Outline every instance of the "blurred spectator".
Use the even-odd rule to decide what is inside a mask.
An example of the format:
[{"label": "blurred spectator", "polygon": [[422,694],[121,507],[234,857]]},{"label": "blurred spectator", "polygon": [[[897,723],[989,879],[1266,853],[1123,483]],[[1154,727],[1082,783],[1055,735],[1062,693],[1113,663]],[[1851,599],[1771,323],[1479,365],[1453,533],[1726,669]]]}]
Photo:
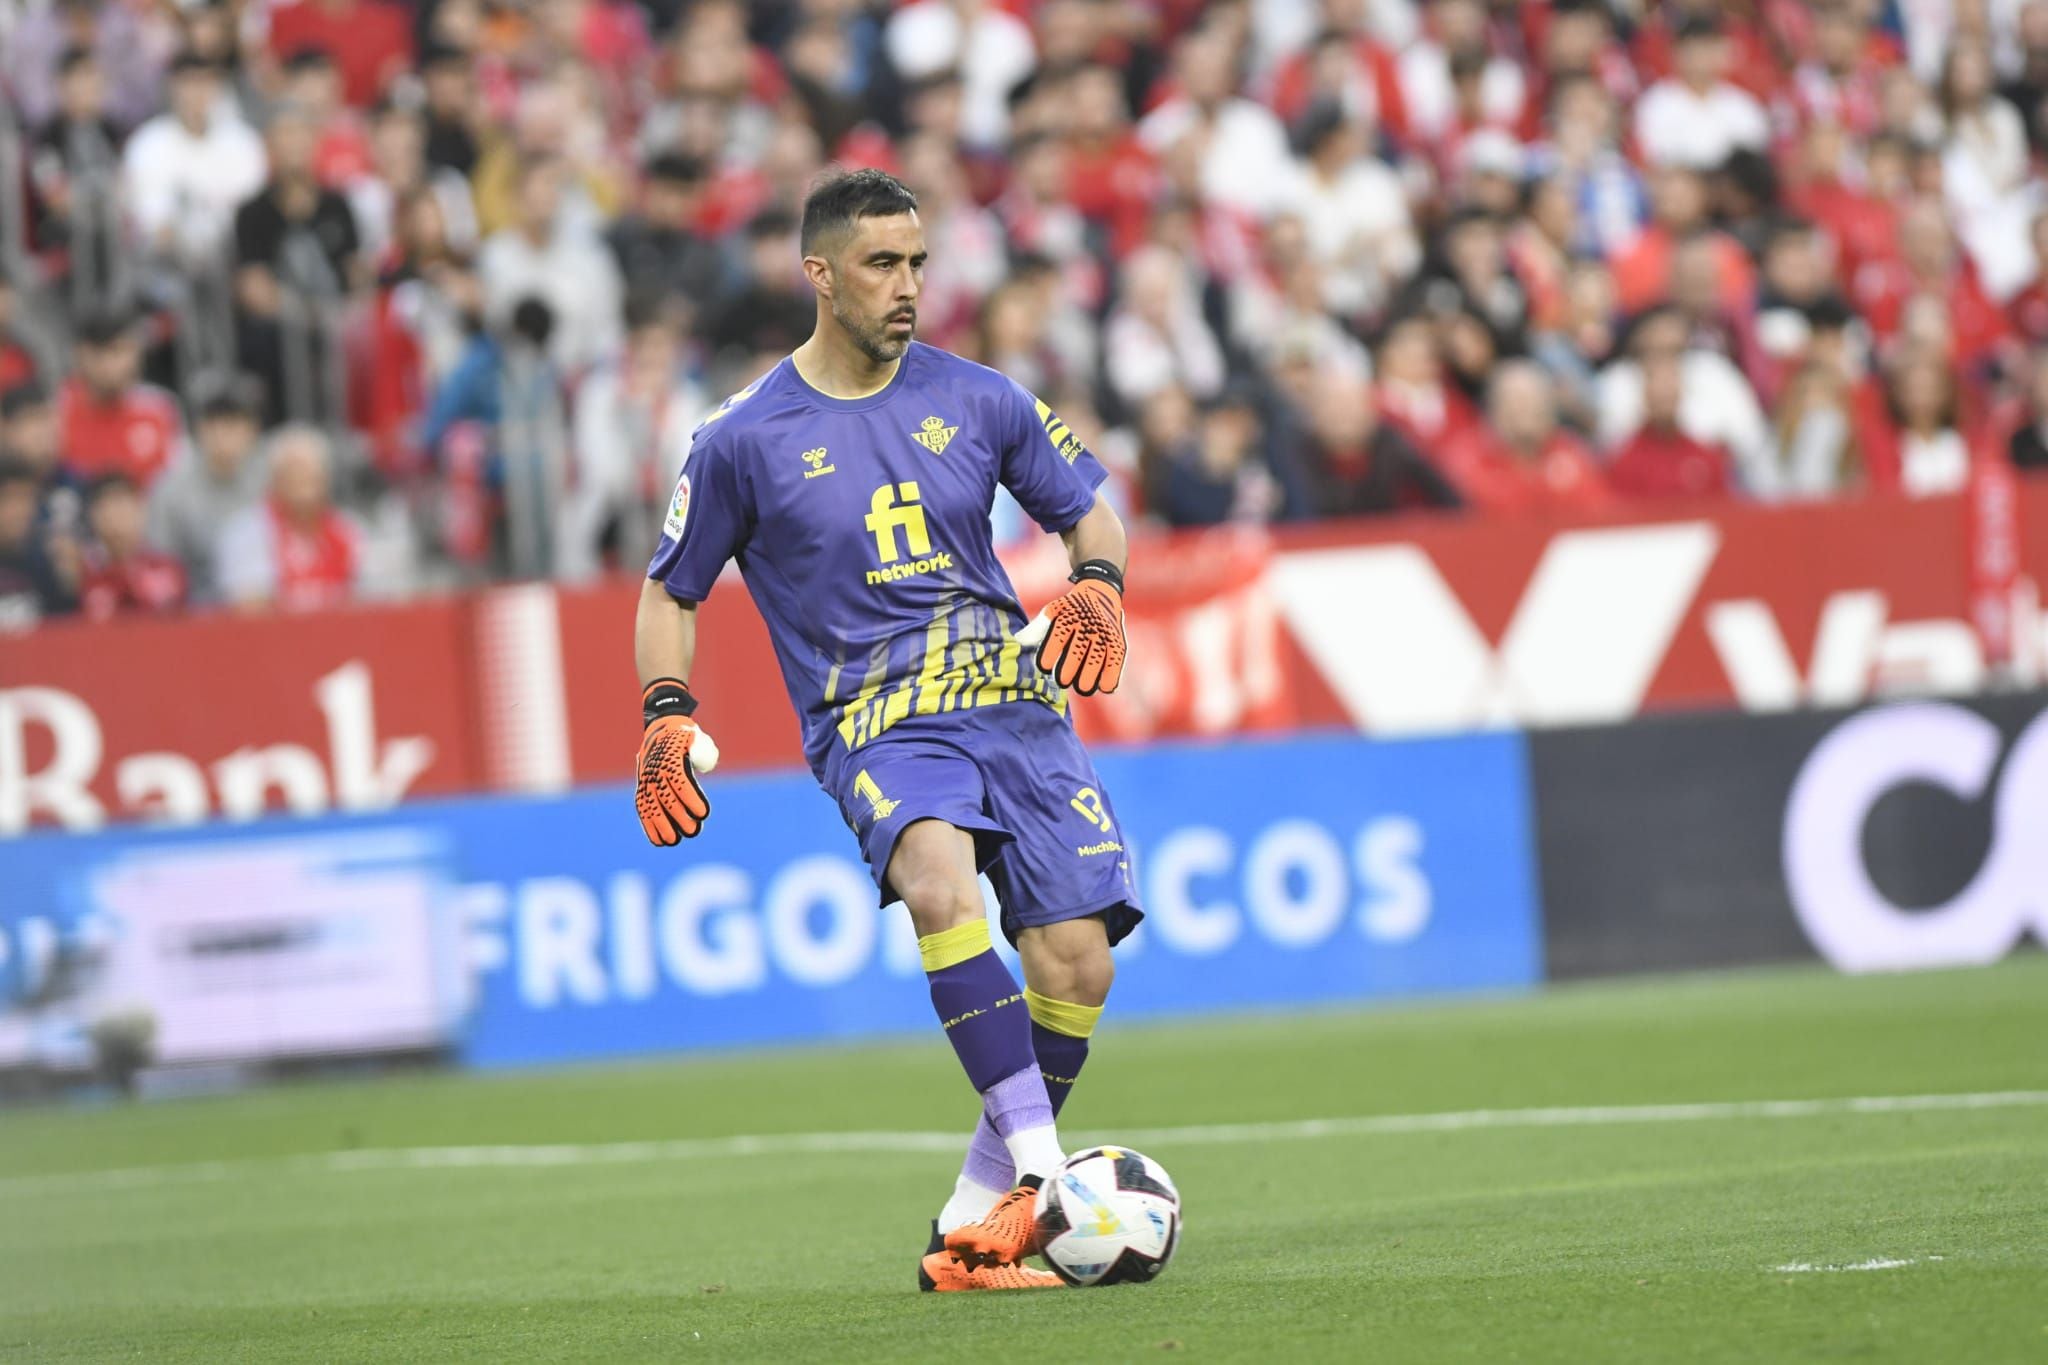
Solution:
[{"label": "blurred spectator", "polygon": [[75,599],[42,528],[36,475],[29,467],[11,458],[0,457],[0,634],[28,629],[44,618],[71,610]]},{"label": "blurred spectator", "polygon": [[150,250],[195,273],[218,270],[234,224],[235,211],[264,184],[267,164],[264,142],[243,120],[232,98],[223,91],[216,66],[204,58],[187,52],[171,63],[168,110],[139,127],[123,152],[124,200],[141,237]]},{"label": "blurred spectator", "polygon": [[1754,267],[1738,241],[1710,225],[1706,179],[1688,166],[1666,166],[1654,172],[1652,180],[1653,221],[1610,259],[1621,308],[1632,314],[1670,298],[1675,257],[1686,243],[1702,239],[1712,254],[1715,289],[1721,306],[1731,310],[1748,306],[1754,290]]},{"label": "blurred spectator", "polygon": [[[1523,66],[1507,55],[1491,51],[1486,27],[1488,16],[1480,0],[1432,0],[1426,7],[1421,37],[1406,48],[1399,62],[1408,139],[1428,147],[1443,148],[1468,127],[1461,126],[1461,118],[1475,115],[1482,125],[1512,126],[1522,117],[1527,91]],[[1468,107],[1461,112],[1459,94],[1461,68],[1468,93]]]},{"label": "blurred spectator", "polygon": [[1307,244],[1321,268],[1324,300],[1329,310],[1342,317],[1363,318],[1381,305],[1396,283],[1413,271],[1420,257],[1402,184],[1395,172],[1369,155],[1359,124],[1332,101],[1311,107],[1296,137],[1306,157],[1287,198],[1287,211],[1300,217],[1307,236]]},{"label": "blurred spectator", "polygon": [[1377,351],[1375,399],[1379,416],[1422,451],[1436,451],[1471,434],[1481,420],[1470,400],[1445,380],[1445,368],[1430,320],[1412,313],[1398,316],[1384,329]]},{"label": "blurred spectator", "polygon": [[528,297],[545,300],[554,319],[550,349],[554,361],[565,373],[576,374],[607,357],[619,341],[622,289],[617,264],[600,241],[587,237],[564,223],[564,166],[550,159],[528,163],[519,174],[518,223],[492,235],[484,244],[478,262],[487,316],[497,323],[508,319],[515,303]]},{"label": "blurred spectator", "polygon": [[103,303],[118,290],[124,263],[120,255],[122,228],[116,196],[120,172],[121,131],[108,114],[104,76],[89,47],[67,48],[59,64],[58,111],[36,134],[29,170],[32,191],[30,232],[32,244],[60,280],[81,276],[91,294]]},{"label": "blurred spectator", "polygon": [[1906,150],[1893,139],[1874,139],[1866,147],[1861,166],[1854,166],[1842,126],[1819,121],[1808,128],[1796,165],[1797,174],[1787,193],[1787,206],[1793,213],[1812,219],[1826,238],[1838,281],[1846,285],[1856,280],[1866,265],[1890,259],[1897,249],[1895,193],[1901,193]]},{"label": "blurred spectator", "polygon": [[1725,447],[1687,435],[1679,417],[1686,382],[1681,357],[1673,349],[1659,348],[1646,353],[1640,362],[1643,414],[1641,425],[1615,450],[1607,475],[1612,488],[1625,498],[1648,499],[1721,495],[1732,489],[1731,462]]},{"label": "blurred spectator", "polygon": [[569,480],[568,425],[562,373],[549,357],[555,319],[546,301],[533,296],[515,303],[505,324],[476,332],[459,362],[434,395],[424,423],[422,443],[437,461],[442,477],[444,535],[450,552],[460,563],[525,578],[547,577],[555,570],[560,513]]},{"label": "blurred spectator", "polygon": [[99,0],[47,0],[13,7],[0,47],[0,85],[6,86],[26,124],[32,128],[47,122],[59,112],[65,51],[78,48],[90,53],[107,77],[111,117],[123,128],[137,127],[162,105],[163,73],[177,39],[173,15],[154,6],[103,3]]},{"label": "blurred spectator", "polygon": [[1194,31],[1181,41],[1176,56],[1177,93],[1148,114],[1139,126],[1140,137],[1156,156],[1191,138],[1199,168],[1202,197],[1261,218],[1280,206],[1287,185],[1275,171],[1290,162],[1285,130],[1274,112],[1238,94],[1237,58],[1221,25],[1212,24]]},{"label": "blurred spectator", "polygon": [[959,71],[963,78],[959,135],[972,146],[991,147],[1001,145],[1007,126],[1007,97],[1014,86],[1032,72],[1036,55],[1032,32],[1024,22],[991,0],[915,0],[896,9],[888,22],[885,34],[887,52],[898,74],[911,81],[947,70]]},{"label": "blurred spectator", "polygon": [[1553,382],[1540,365],[1523,359],[1504,363],[1493,372],[1488,391],[1489,428],[1476,430],[1444,452],[1443,466],[1468,503],[1483,510],[1566,512],[1603,508],[1614,501],[1602,470],[1581,441],[1560,427]]},{"label": "blurred spectator", "polygon": [[141,350],[135,322],[123,312],[111,311],[86,316],[77,326],[75,371],[59,391],[59,442],[63,464],[73,476],[83,481],[110,472],[123,472],[147,489],[169,462],[182,436],[182,420],[174,396],[139,379]]},{"label": "blurred spectator", "polygon": [[[487,237],[528,227],[530,179],[535,167],[546,165],[555,168],[553,227],[579,242],[601,237],[604,225],[622,206],[629,181],[624,160],[614,154],[601,111],[594,107],[584,87],[563,73],[519,88],[509,129],[501,127],[487,138],[472,177],[479,230]],[[723,149],[714,144],[698,149],[680,148],[690,155],[713,156]],[[706,0],[701,10],[711,12],[718,7]]]},{"label": "blurred spectator", "polygon": [[1104,341],[1110,386],[1119,400],[1133,407],[1167,384],[1178,384],[1199,400],[1218,395],[1227,376],[1223,353],[1188,285],[1184,264],[1177,254],[1162,246],[1147,246],[1126,261],[1119,302],[1106,323]]},{"label": "blurred spectator", "polygon": [[2023,285],[2032,273],[2033,262],[2029,234],[2032,216],[2044,199],[2032,176],[2026,128],[2018,111],[1995,91],[1990,53],[1980,45],[1958,40],[1945,57],[1938,97],[1945,137],[1942,161],[1942,191],[1984,284],[1994,298],[2006,298]]},{"label": "blurred spectator", "polygon": [[1862,484],[1864,460],[1860,447],[1853,398],[1848,382],[1838,367],[1816,358],[1805,362],[1784,380],[1776,409],[1776,432],[1780,463],[1776,482],[1779,494],[1788,499],[1826,497]]},{"label": "blurred spectator", "polygon": [[1620,149],[1615,106],[1611,96],[1592,76],[1576,75],[1560,81],[1551,96],[1551,140],[1533,152],[1528,170],[1535,181],[1560,181],[1573,196],[1579,233],[1572,248],[1608,256],[1632,242],[1646,218],[1647,204],[1641,176]]},{"label": "blurred spectator", "polygon": [[16,326],[15,315],[17,296],[4,266],[0,266],[0,393],[37,377],[39,367],[36,355]]},{"label": "blurred spectator", "polygon": [[1050,353],[1045,339],[1044,318],[1038,309],[1036,291],[1024,280],[1012,280],[999,287],[984,304],[974,348],[982,363],[1002,372],[1030,392],[1041,393],[1052,387],[1057,361]]},{"label": "blurred spectator", "polygon": [[1769,136],[1769,122],[1763,108],[1751,94],[1726,79],[1730,54],[1726,38],[1716,21],[1696,15],[1682,20],[1676,31],[1674,73],[1646,91],[1635,107],[1635,134],[1646,160],[1657,165],[1677,164],[1705,172],[1720,165],[1736,148],[1765,149]]},{"label": "blurred spectator", "polygon": [[423,192],[432,195],[440,212],[443,233],[451,249],[466,255],[477,247],[477,223],[467,181],[459,173],[429,164],[424,153],[424,122],[412,108],[390,103],[376,110],[370,128],[369,163],[343,187],[362,243],[361,259],[377,270],[389,269],[399,248],[401,206],[412,195]]},{"label": "blurred spectator", "polygon": [[2028,405],[2024,421],[2009,438],[2008,449],[2012,463],[2021,470],[2036,471],[2048,470],[2048,350],[2037,350],[2032,358],[2029,374]]},{"label": "blurred spectator", "polygon": [[56,406],[49,391],[38,382],[28,381],[0,393],[0,457],[25,467],[35,480],[41,521],[75,522],[77,480],[62,464]]},{"label": "blurred spectator", "polygon": [[219,568],[214,559],[222,529],[260,501],[269,476],[255,456],[261,429],[261,385],[251,376],[210,376],[195,411],[194,440],[150,490],[148,532],[150,542],[176,556],[187,571],[192,602],[213,603],[222,599]]},{"label": "blurred spectator", "polygon": [[1531,339],[1531,354],[1542,363],[1559,386],[1557,400],[1565,417],[1582,430],[1591,430],[1597,425],[1599,372],[1615,354],[1619,317],[1613,280],[1605,266],[1596,261],[1580,261],[1571,267],[1564,284],[1562,314],[1555,326],[1538,331]]},{"label": "blurred spectator", "polygon": [[608,234],[627,296],[634,299],[671,299],[695,316],[721,291],[726,266],[715,242],[701,232],[699,225],[709,172],[701,161],[672,152],[653,157],[645,169],[639,210],[622,217]]},{"label": "blurred spectator", "polygon": [[[1625,355],[1602,370],[1597,386],[1597,430],[1601,443],[1611,449],[1621,448],[1652,419],[1645,374],[1650,367],[1669,361],[1677,368],[1676,395],[1659,394],[1675,404],[1675,421],[1688,445],[1712,452],[1721,466],[1731,459],[1738,461],[1746,487],[1759,498],[1775,495],[1776,460],[1771,431],[1749,383],[1727,357],[1692,345],[1687,317],[1674,307],[1659,307],[1635,323]],[[1697,459],[1681,459],[1682,450],[1659,436],[1650,446],[1658,459],[1695,472],[1673,477],[1672,489],[1695,492],[1728,487],[1726,469],[1702,484],[1694,476],[1703,467]]]},{"label": "blurred spectator", "polygon": [[[1530,304],[1522,284],[1510,270],[1499,221],[1491,213],[1475,208],[1455,213],[1442,228],[1440,254],[1434,258],[1414,291],[1399,306],[1421,310],[1443,321],[1461,313],[1477,320],[1487,330],[1490,355],[1518,355],[1526,352]],[[1475,370],[1483,384],[1483,364]]]},{"label": "blurred spectator", "polygon": [[2037,153],[2048,150],[2048,0],[2024,0],[2015,19],[2019,53],[2011,76],[2001,87],[2000,93],[2017,110],[2023,121],[2029,143]]},{"label": "blurred spectator", "polygon": [[1949,320],[1955,365],[1968,368],[1987,360],[2011,340],[2011,323],[1984,292],[1968,262],[1959,255],[1940,201],[1922,198],[1907,205],[1899,218],[1897,259],[1870,264],[1856,279],[1856,304],[1881,344],[1888,344],[1900,333],[1910,301],[1923,295],[1939,305]]},{"label": "blurred spectator", "polygon": [[479,139],[475,128],[478,112],[471,57],[466,51],[443,44],[428,47],[421,61],[425,125],[424,156],[429,165],[467,178],[475,171],[479,156]]},{"label": "blurred spectator", "polygon": [[974,327],[981,304],[1004,279],[1008,258],[1000,224],[991,212],[974,203],[967,193],[964,169],[949,143],[933,135],[921,134],[904,140],[904,179],[919,199],[918,213],[928,253],[917,310],[920,335],[937,345],[953,347]]},{"label": "blurred spectator", "polygon": [[411,189],[395,208],[397,238],[354,342],[354,361],[349,367],[351,419],[367,438],[374,464],[389,475],[410,474],[423,456],[418,425],[429,397],[460,362],[482,308],[480,285],[467,259],[451,241],[444,197],[431,187]]},{"label": "blurred spectator", "polygon": [[688,453],[692,433],[712,407],[697,379],[686,368],[673,313],[656,298],[637,298],[629,310],[630,324],[623,354],[592,372],[577,390],[573,408],[573,487],[566,506],[556,572],[563,577],[586,577],[603,565],[638,570],[652,557],[670,498]]},{"label": "blurred spectator", "polygon": [[275,104],[296,109],[313,128],[312,171],[321,186],[343,188],[372,169],[368,127],[364,113],[349,107],[344,96],[341,72],[326,49],[306,46],[289,54]]},{"label": "blurred spectator", "polygon": [[1453,508],[1463,505],[1457,489],[1397,428],[1379,418],[1372,389],[1361,380],[1334,373],[1316,375],[1309,389],[1307,460],[1315,513],[1323,517],[1380,514],[1421,507]]},{"label": "blurred spectator", "polygon": [[412,29],[406,14],[401,8],[374,0],[289,0],[268,12],[268,49],[274,57],[287,60],[304,50],[319,49],[330,55],[339,71],[346,100],[353,107],[364,110],[380,97],[393,79],[412,64]]},{"label": "blurred spectator", "polygon": [[[2031,402],[2035,347],[2048,346],[2048,199],[2033,160],[2048,138],[2048,0],[1971,3],[1414,0],[1033,0],[520,0],[33,1],[0,11],[1,137],[26,150],[0,194],[18,299],[0,281],[0,440],[34,465],[34,533],[62,587],[74,586],[83,483],[125,472],[202,600],[219,593],[211,558],[220,528],[256,495],[258,419],[222,405],[211,375],[254,367],[269,385],[268,422],[311,419],[385,491],[367,559],[428,531],[425,583],[586,572],[642,554],[651,470],[679,458],[682,415],[757,377],[809,334],[816,304],[799,271],[795,213],[826,160],[897,168],[918,193],[928,249],[919,332],[1009,372],[1055,407],[1112,467],[1111,497],[1159,520],[1191,524],[1466,503],[1501,518],[1599,502],[1602,470],[1578,439],[1620,460],[1617,494],[1723,489],[1769,500],[1957,487],[1981,438],[2032,464],[2048,427]],[[138,379],[171,385],[201,428],[185,448],[173,399]]]},{"label": "blurred spectator", "polygon": [[1922,350],[1903,355],[1891,366],[1885,389],[1890,422],[1889,439],[1867,454],[1875,481],[1881,486],[1896,487],[1913,498],[1961,491],[1969,479],[1971,455],[1961,428],[1958,397],[1952,372],[1939,356]]},{"label": "blurred spectator", "polygon": [[1096,62],[1076,71],[1068,86],[1069,109],[1068,194],[1077,210],[1106,234],[1111,256],[1121,259],[1140,244],[1162,183],[1156,160],[1133,127],[1123,80],[1113,68]]},{"label": "blurred spectator", "polygon": [[1172,527],[1208,526],[1229,522],[1264,522],[1272,519],[1280,507],[1281,491],[1259,455],[1262,431],[1258,408],[1246,393],[1226,393],[1202,415],[1193,439],[1166,454],[1151,509]]},{"label": "blurred spectator", "polygon": [[358,229],[348,202],[338,191],[323,186],[315,174],[316,127],[304,110],[285,105],[273,114],[268,131],[270,182],[237,212],[234,231],[239,364],[266,382],[270,410],[296,420],[339,420],[338,348],[334,332],[339,304],[368,279]]},{"label": "blurred spectator", "polygon": [[361,560],[361,532],[352,519],[333,506],[332,448],[326,436],[314,427],[285,426],[271,436],[266,457],[268,494],[230,520],[220,533],[215,559],[217,584],[224,600],[242,609],[316,610],[344,604],[354,596]]},{"label": "blurred spectator", "polygon": [[1790,102],[1801,126],[1823,121],[1839,125],[1862,137],[1875,133],[1881,118],[1881,59],[1864,20],[1865,7],[1850,0],[1837,0],[1815,7],[1812,49],[1793,71]]},{"label": "blurred spectator", "polygon": [[185,570],[177,558],[149,544],[145,535],[145,503],[133,480],[118,472],[98,476],[85,492],[86,518],[91,537],[83,555],[78,607],[86,620],[103,621],[124,614],[161,614],[178,611],[184,605],[187,587]]},{"label": "blurred spectator", "polygon": [[720,300],[700,327],[711,346],[728,360],[735,355],[757,357],[790,351],[809,335],[815,322],[815,301],[800,273],[797,218],[781,209],[764,210],[745,230],[744,284]]}]

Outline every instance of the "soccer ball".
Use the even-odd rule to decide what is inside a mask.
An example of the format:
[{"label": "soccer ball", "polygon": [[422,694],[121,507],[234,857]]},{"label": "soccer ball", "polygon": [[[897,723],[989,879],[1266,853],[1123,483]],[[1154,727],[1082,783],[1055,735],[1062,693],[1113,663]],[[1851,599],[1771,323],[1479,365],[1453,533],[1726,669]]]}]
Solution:
[{"label": "soccer ball", "polygon": [[1053,1271],[1071,1286],[1147,1283],[1158,1276],[1175,1252],[1181,1223],[1180,1197],[1170,1177],[1155,1161],[1129,1149],[1105,1146],[1074,1154],[1045,1180],[1038,1193],[1036,1213],[1043,1240],[1042,1253]]}]

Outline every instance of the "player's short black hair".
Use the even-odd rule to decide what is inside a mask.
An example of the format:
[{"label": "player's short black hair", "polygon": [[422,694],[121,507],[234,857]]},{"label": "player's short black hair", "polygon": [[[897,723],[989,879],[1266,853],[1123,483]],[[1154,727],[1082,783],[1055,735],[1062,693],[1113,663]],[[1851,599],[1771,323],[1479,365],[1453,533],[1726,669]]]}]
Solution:
[{"label": "player's short black hair", "polygon": [[826,237],[848,231],[859,219],[892,216],[916,211],[917,198],[900,180],[880,169],[864,168],[832,175],[816,183],[805,200],[800,233],[800,248],[805,256],[816,254],[818,244]]},{"label": "player's short black hair", "polygon": [[216,76],[220,73],[217,64],[203,53],[187,48],[174,55],[167,68],[169,76],[174,79],[187,75],[198,74]]},{"label": "player's short black hair", "polygon": [[96,58],[92,49],[86,46],[74,44],[65,48],[59,59],[57,68],[60,75],[68,76],[81,67],[95,63]]}]

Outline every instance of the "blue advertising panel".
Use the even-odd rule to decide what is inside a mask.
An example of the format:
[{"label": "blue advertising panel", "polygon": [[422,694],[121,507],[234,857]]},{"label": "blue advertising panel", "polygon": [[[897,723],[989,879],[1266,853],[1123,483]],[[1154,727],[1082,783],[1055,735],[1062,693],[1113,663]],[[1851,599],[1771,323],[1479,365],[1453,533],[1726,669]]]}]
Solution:
[{"label": "blue advertising panel", "polygon": [[[449,1047],[482,1066],[548,1062],[685,1048],[920,1031],[931,1023],[913,935],[901,908],[881,909],[836,807],[801,774],[716,777],[709,784],[715,811],[702,837],[672,851],[646,845],[624,788],[591,789],[553,798],[484,798],[418,803],[384,815],[277,821],[172,832],[30,837],[0,844],[0,1040],[10,1013],[50,1006],[53,963],[86,959],[176,1020],[182,1038],[201,1015],[215,1034],[236,1024],[220,993],[275,987],[275,999],[242,999],[243,1013],[270,1019],[299,991],[328,1014],[368,1011],[361,1037],[396,1036],[378,1025],[439,1017]],[[1523,739],[1515,734],[1380,743],[1349,736],[1106,752],[1097,761],[1120,815],[1149,919],[1123,948],[1112,1013],[1129,1017],[1528,985],[1540,975],[1541,940]],[[295,1045],[353,1051],[345,1027]],[[356,994],[318,995],[354,979]]]}]

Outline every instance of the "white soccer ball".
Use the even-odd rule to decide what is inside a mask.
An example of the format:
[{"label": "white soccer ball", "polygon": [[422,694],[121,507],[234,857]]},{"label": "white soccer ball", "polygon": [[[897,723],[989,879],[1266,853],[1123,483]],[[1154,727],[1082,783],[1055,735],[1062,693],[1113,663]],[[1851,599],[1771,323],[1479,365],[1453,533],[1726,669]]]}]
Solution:
[{"label": "white soccer ball", "polygon": [[1051,1269],[1070,1285],[1083,1286],[1150,1282],[1163,1270],[1175,1251],[1181,1226],[1180,1197],[1170,1177],[1155,1161],[1129,1149],[1105,1145],[1070,1156],[1040,1187],[1036,1207],[1045,1258]]}]

